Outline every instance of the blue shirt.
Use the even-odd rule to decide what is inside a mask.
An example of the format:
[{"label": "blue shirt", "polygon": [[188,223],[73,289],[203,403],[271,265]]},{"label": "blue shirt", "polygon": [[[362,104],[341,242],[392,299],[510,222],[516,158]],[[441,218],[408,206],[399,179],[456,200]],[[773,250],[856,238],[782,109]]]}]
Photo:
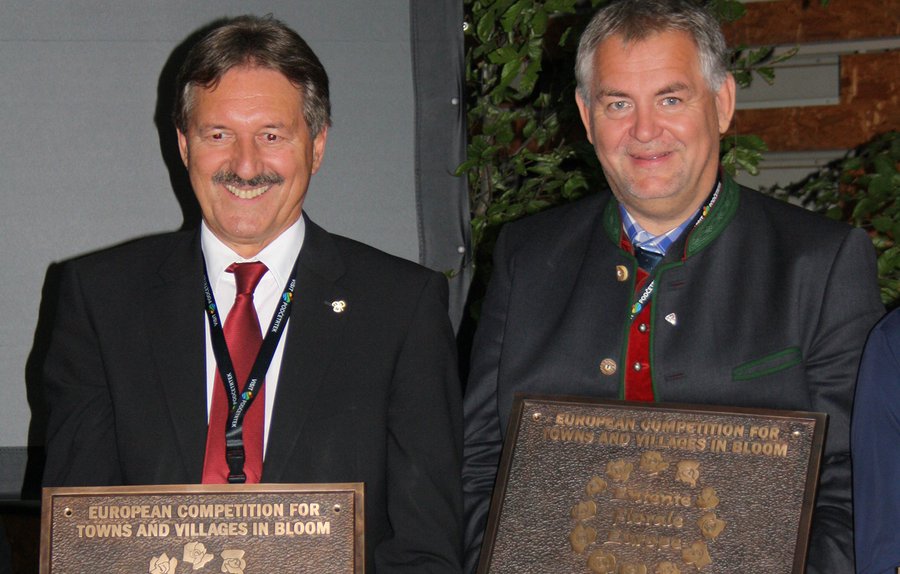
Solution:
[{"label": "blue shirt", "polygon": [[635,247],[640,247],[645,250],[654,252],[664,256],[668,249],[680,236],[696,217],[697,212],[694,213],[677,227],[663,234],[655,236],[641,227],[639,223],[632,217],[620,202],[619,206],[623,227],[631,243]]}]

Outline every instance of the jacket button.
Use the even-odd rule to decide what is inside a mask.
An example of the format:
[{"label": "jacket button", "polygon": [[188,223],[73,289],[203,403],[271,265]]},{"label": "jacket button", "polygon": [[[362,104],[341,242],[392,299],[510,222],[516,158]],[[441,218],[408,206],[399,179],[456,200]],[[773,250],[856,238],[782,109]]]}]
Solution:
[{"label": "jacket button", "polygon": [[627,267],[623,265],[616,265],[616,274],[618,282],[623,282],[627,280],[629,276],[629,272]]},{"label": "jacket button", "polygon": [[633,365],[633,367],[634,371],[638,372],[642,370],[642,364],[639,362],[635,362]]},{"label": "jacket button", "polygon": [[606,358],[601,361],[600,366],[600,371],[603,375],[610,376],[615,374],[617,370],[617,364],[612,358]]}]

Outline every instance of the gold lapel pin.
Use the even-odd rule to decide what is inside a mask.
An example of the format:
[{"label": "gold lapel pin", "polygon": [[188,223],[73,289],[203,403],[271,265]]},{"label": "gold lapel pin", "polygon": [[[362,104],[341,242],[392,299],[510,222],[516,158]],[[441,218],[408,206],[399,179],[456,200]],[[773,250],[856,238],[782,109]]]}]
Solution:
[{"label": "gold lapel pin", "polygon": [[337,300],[330,303],[331,306],[334,313],[341,313],[345,311],[347,307],[347,303],[343,300]]}]

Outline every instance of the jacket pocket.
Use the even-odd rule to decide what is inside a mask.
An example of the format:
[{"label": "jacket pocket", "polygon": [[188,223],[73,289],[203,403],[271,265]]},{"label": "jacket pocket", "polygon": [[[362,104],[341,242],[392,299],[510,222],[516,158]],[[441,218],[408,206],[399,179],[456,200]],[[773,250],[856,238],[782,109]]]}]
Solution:
[{"label": "jacket pocket", "polygon": [[750,361],[735,367],[732,372],[732,381],[743,381],[750,380],[765,376],[788,369],[802,363],[802,355],[799,347],[791,347],[780,351],[772,353],[761,358]]}]

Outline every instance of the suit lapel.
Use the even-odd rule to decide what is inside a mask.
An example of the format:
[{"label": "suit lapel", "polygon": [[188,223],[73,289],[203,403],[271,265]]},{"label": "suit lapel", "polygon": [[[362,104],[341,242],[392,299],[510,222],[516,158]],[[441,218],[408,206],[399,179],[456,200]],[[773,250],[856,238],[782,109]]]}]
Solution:
[{"label": "suit lapel", "polygon": [[[270,427],[263,474],[263,482],[278,482],[283,480],[285,469],[294,466],[289,464],[291,454],[299,441],[303,426],[313,405],[315,396],[323,381],[329,365],[339,351],[340,335],[353,311],[346,289],[336,282],[344,272],[344,264],[330,235],[307,218],[304,244],[299,257],[296,294],[289,324]],[[347,309],[337,313],[332,303],[346,301]]]},{"label": "suit lapel", "polygon": [[178,447],[184,467],[186,482],[199,482],[201,477],[206,435],[206,399],[205,336],[201,316],[202,296],[201,291],[202,257],[199,245],[199,233],[177,236],[171,252],[159,269],[159,282],[149,286],[144,311],[150,344],[161,394],[171,418],[170,423],[174,429]]}]

